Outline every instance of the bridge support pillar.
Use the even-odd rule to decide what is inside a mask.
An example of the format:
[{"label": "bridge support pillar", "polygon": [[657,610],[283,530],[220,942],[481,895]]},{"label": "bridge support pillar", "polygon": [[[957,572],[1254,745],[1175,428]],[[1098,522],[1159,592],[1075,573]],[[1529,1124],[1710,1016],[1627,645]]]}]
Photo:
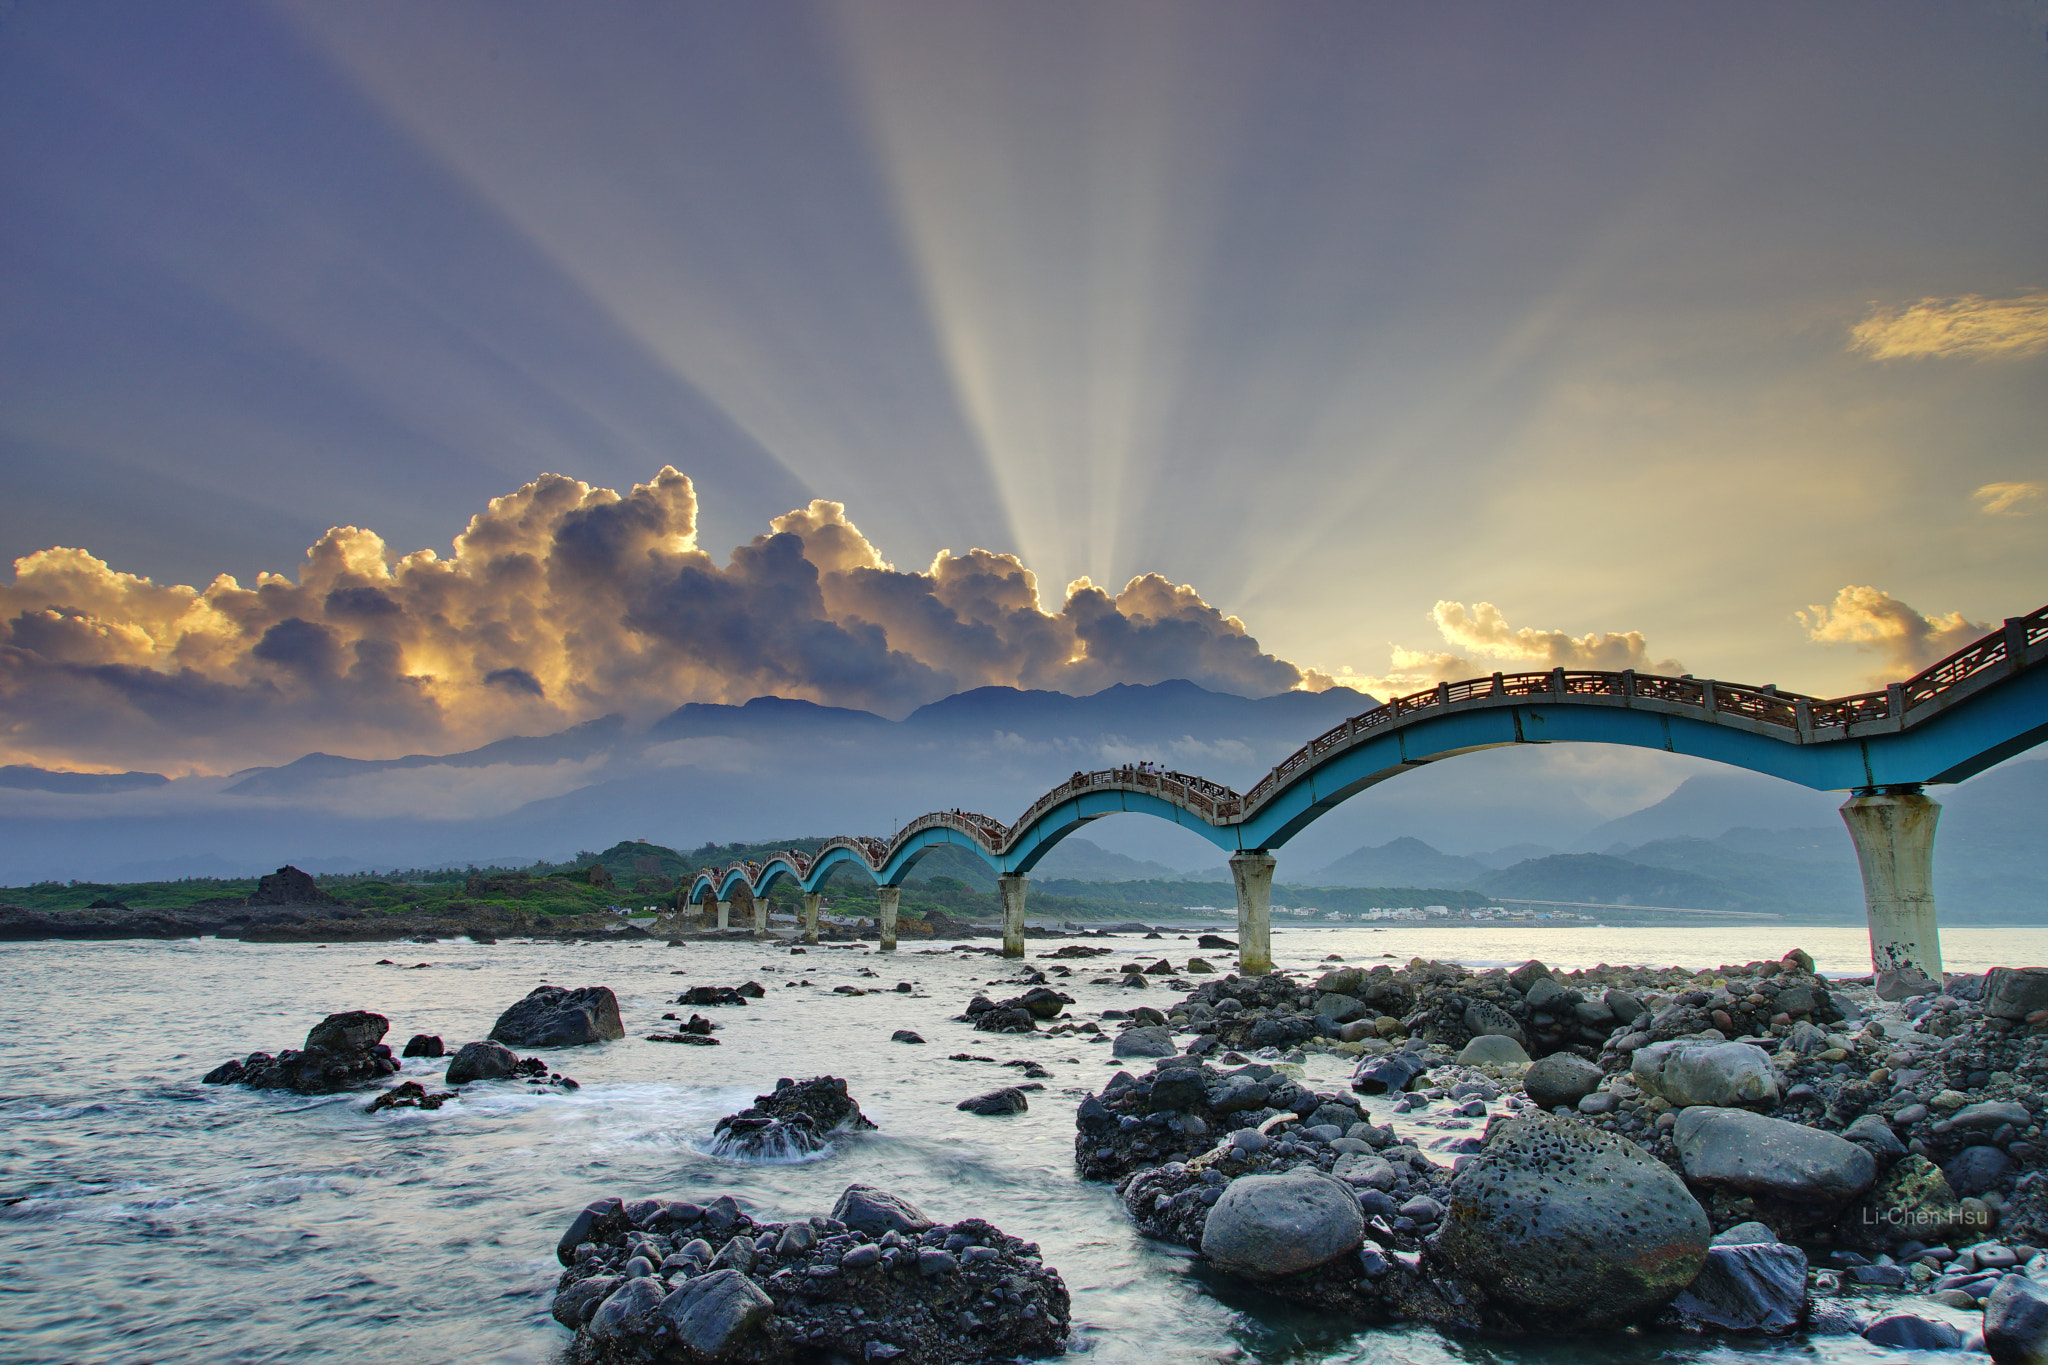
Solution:
[{"label": "bridge support pillar", "polygon": [[718,931],[723,932],[727,930],[729,925],[731,901],[721,899],[715,902],[716,908],[716,927]]},{"label": "bridge support pillar", "polygon": [[1232,855],[1229,860],[1237,898],[1239,947],[1239,972],[1244,975],[1264,975],[1273,970],[1270,946],[1270,891],[1276,863],[1274,856],[1262,851],[1241,851]]},{"label": "bridge support pillar", "polygon": [[756,896],[753,900],[753,931],[757,938],[767,937],[768,933],[770,902],[765,896]]},{"label": "bridge support pillar", "polygon": [[1925,977],[1939,984],[1943,975],[1937,912],[1932,886],[1933,846],[1940,806],[1915,786],[1853,796],[1839,809],[1855,845],[1863,878],[1876,987],[1882,998],[1901,998],[1913,979]]},{"label": "bridge support pillar", "polygon": [[820,893],[806,893],[803,898],[802,920],[803,924],[802,942],[815,945],[818,941],[818,918],[822,897]]},{"label": "bridge support pillar", "polygon": [[998,887],[1003,915],[1003,937],[1002,956],[1009,958],[1022,958],[1025,954],[1024,940],[1026,893],[1029,879],[1022,875],[1005,875],[998,878]]},{"label": "bridge support pillar", "polygon": [[895,951],[897,947],[897,929],[900,888],[896,886],[883,885],[877,887],[879,938],[880,951]]}]

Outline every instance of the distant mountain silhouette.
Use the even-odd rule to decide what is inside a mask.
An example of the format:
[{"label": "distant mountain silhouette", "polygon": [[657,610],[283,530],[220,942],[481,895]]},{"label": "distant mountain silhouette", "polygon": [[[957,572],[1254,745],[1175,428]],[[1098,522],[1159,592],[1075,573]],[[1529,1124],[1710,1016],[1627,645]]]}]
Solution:
[{"label": "distant mountain silhouette", "polygon": [[1477,859],[1443,853],[1417,838],[1401,837],[1379,846],[1360,848],[1299,880],[1310,886],[1431,886],[1453,888],[1474,885],[1490,870]]},{"label": "distant mountain silhouette", "polygon": [[1779,779],[1735,769],[1690,776],[1665,798],[1647,807],[1595,827],[1578,841],[1579,850],[1604,852],[1661,839],[1688,837],[1714,839],[1735,827],[1774,828],[1814,827],[1839,822],[1835,812],[1845,798],[1843,793],[1816,792]]},{"label": "distant mountain silhouette", "polygon": [[30,766],[0,765],[0,788],[71,794],[105,794],[166,786],[170,779],[160,774],[134,771],[116,774],[106,774],[48,770]]}]

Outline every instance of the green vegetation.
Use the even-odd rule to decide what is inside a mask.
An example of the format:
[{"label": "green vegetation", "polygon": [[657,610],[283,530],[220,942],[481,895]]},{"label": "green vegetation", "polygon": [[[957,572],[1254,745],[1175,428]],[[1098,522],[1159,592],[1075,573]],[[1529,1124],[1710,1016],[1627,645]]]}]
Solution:
[{"label": "green vegetation", "polygon": [[[687,853],[633,839],[559,863],[537,862],[525,868],[483,867],[396,870],[319,877],[321,890],[358,910],[389,913],[454,914],[487,907],[551,915],[581,915],[622,907],[671,906],[700,869],[763,860],[784,848],[813,853],[826,840],[813,838],[756,844],[706,844]],[[1032,883],[1027,905],[1033,918],[1097,921],[1180,917],[1187,906],[1235,907],[1234,891],[1228,883],[1169,881],[1095,882],[1052,880]],[[47,882],[19,888],[0,888],[0,902],[37,910],[82,909],[102,900],[150,910],[179,908],[216,900],[242,901],[257,889],[256,879],[197,879],[136,883]],[[961,919],[992,922],[1001,916],[992,873],[962,850],[942,849],[927,857],[902,888],[899,912],[912,920],[937,913]],[[1332,910],[1434,904],[1460,908],[1490,903],[1481,892],[1423,888],[1275,888],[1276,903]],[[834,914],[872,918],[877,912],[875,887],[849,866],[836,872],[823,887]],[[785,881],[768,897],[781,910],[795,909],[797,894]]]}]

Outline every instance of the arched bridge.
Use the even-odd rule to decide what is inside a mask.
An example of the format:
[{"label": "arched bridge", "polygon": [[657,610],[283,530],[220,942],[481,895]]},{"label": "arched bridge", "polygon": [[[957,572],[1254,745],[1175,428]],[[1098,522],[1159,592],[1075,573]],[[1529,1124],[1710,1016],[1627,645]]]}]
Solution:
[{"label": "arched bridge", "polygon": [[806,935],[815,938],[819,887],[841,866],[856,866],[879,885],[884,947],[893,947],[897,889],[921,857],[943,844],[972,850],[997,873],[1005,911],[1005,952],[1021,954],[1026,873],[1060,841],[1088,821],[1119,813],[1143,813],[1183,825],[1228,852],[1238,893],[1241,967],[1248,971],[1269,970],[1266,911],[1276,848],[1356,793],[1425,764],[1506,745],[1573,741],[1629,745],[1706,758],[1820,789],[1854,792],[1843,808],[1863,868],[1876,969],[1883,973],[1939,975],[1940,952],[1930,880],[1936,805],[1921,791],[1925,784],[1953,784],[2048,738],[2048,609],[2043,606],[1885,690],[1827,699],[1689,676],[1557,669],[1445,683],[1365,711],[1311,740],[1244,793],[1200,777],[1138,766],[1075,774],[1040,797],[1013,824],[957,809],[930,813],[908,823],[890,840],[842,836],[809,853],[782,851],[766,861],[702,871],[683,896],[691,904],[717,903],[721,927],[735,898],[753,906],[756,930],[765,929],[765,894],[780,881],[804,893]]}]

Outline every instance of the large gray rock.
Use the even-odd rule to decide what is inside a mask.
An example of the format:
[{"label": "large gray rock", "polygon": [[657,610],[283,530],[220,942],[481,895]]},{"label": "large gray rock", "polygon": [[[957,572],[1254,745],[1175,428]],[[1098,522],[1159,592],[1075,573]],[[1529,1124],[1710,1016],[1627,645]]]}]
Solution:
[{"label": "large gray rock", "polygon": [[2037,1365],[2048,1360],[2048,1290],[2019,1274],[2009,1274],[2002,1279],[1984,1304],[1983,1327],[1985,1348],[2000,1365]]},{"label": "large gray rock", "polygon": [[1470,1066],[1525,1066],[1529,1064],[1529,1057],[1522,1044],[1512,1037],[1494,1034],[1484,1034],[1473,1037],[1460,1051],[1456,1059],[1459,1064]]},{"label": "large gray rock", "polygon": [[514,1047],[565,1047],[624,1038],[624,1032],[615,995],[608,987],[598,986],[572,989],[543,985],[502,1013],[488,1036],[492,1040]]},{"label": "large gray rock", "polygon": [[1995,1129],[2009,1123],[2018,1128],[2024,1128],[2032,1122],[2032,1116],[2023,1104],[2008,1100],[1990,1100],[1967,1105],[1953,1114],[1947,1123],[1958,1129]]},{"label": "large gray rock", "polygon": [[1316,1015],[1335,1023],[1347,1023],[1370,1015],[1370,1010],[1363,1002],[1347,994],[1332,992],[1320,995],[1316,1003]]},{"label": "large gray rock", "polygon": [[1547,1114],[1531,1114],[1498,1127],[1484,1152],[1456,1176],[1449,1188],[1450,1207],[1430,1246],[1430,1256],[1483,1290],[1490,1302],[1527,1327],[1581,1330],[1628,1320],[1656,1309],[1693,1281],[1704,1262],[1711,1232],[1707,1216],[1674,1173],[1632,1143],[1577,1121]]},{"label": "large gray rock", "polygon": [[605,1298],[588,1323],[589,1336],[599,1341],[622,1341],[644,1336],[652,1331],[664,1299],[664,1286],[658,1278],[648,1275],[625,1280]]},{"label": "large gray rock", "polygon": [[836,1202],[831,1215],[851,1228],[879,1239],[890,1231],[906,1234],[922,1233],[934,1226],[933,1222],[907,1200],[872,1186],[855,1182],[847,1187]]},{"label": "large gray rock", "polygon": [[1570,1053],[1555,1053],[1536,1062],[1523,1074],[1523,1085],[1529,1099],[1545,1109],[1576,1106],[1579,1100],[1597,1089],[1604,1074],[1598,1065]]},{"label": "large gray rock", "polygon": [[675,1343],[696,1355],[714,1359],[731,1353],[744,1337],[774,1311],[774,1301],[740,1270],[727,1268],[687,1280],[671,1292],[659,1305],[660,1316],[671,1331]]},{"label": "large gray rock", "polygon": [[1112,1056],[1119,1058],[1159,1058],[1175,1056],[1178,1050],[1168,1029],[1161,1027],[1140,1027],[1126,1030],[1117,1036],[1112,1045]]},{"label": "large gray rock", "polygon": [[2048,968],[2038,967],[2017,968],[1996,966],[1986,975],[1983,988],[1983,1007],[1987,1014],[2014,1020],[2024,1019],[2029,1013],[2048,1008]]},{"label": "large gray rock", "polygon": [[444,1079],[446,1084],[459,1085],[479,1080],[500,1079],[514,1076],[519,1060],[517,1055],[500,1043],[489,1041],[478,1041],[466,1044],[457,1051],[450,1063]]},{"label": "large gray rock", "polygon": [[1876,1161],[1869,1151],[1832,1133],[1738,1109],[1701,1106],[1681,1110],[1672,1133],[1687,1179],[1701,1185],[1812,1202],[1834,1202],[1856,1197],[1871,1187],[1876,1177]]},{"label": "large gray rock", "polygon": [[1741,1042],[1709,1043],[1676,1040],[1651,1044],[1634,1051],[1630,1073],[1643,1090],[1680,1108],[1698,1105],[1721,1107],[1754,1104],[1774,1104],[1780,1095],[1767,1055],[1760,1048]]},{"label": "large gray rock", "polygon": [[1697,1278],[1672,1301],[1672,1310],[1689,1325],[1731,1332],[1775,1334],[1790,1332],[1798,1326],[1805,1304],[1807,1260],[1800,1248],[1772,1241],[1723,1244],[1717,1237]]},{"label": "large gray rock", "polygon": [[1356,1250],[1364,1241],[1364,1224],[1357,1198],[1348,1185],[1302,1166],[1280,1174],[1243,1176],[1230,1183],[1208,1215],[1201,1238],[1202,1254],[1217,1267],[1252,1278],[1274,1278],[1313,1268]]}]

